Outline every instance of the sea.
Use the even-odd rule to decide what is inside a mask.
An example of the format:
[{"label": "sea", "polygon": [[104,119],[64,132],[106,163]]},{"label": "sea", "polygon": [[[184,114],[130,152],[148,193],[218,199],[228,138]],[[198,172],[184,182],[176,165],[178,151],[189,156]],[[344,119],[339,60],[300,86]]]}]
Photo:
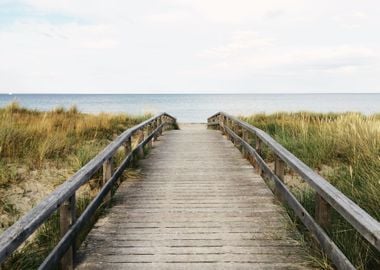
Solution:
[{"label": "sea", "polygon": [[257,113],[294,112],[300,111],[319,112],[343,112],[352,111],[367,114],[380,113],[380,93],[378,94],[0,94],[0,108],[16,100],[24,107],[41,110],[48,110],[62,106],[68,108],[74,105],[82,112],[91,113],[111,112],[116,113],[126,113],[135,115],[147,113],[156,114],[160,112],[166,112],[177,118],[178,122],[191,123],[202,123],[207,122],[207,118],[213,114],[222,111],[235,115],[249,115]]}]

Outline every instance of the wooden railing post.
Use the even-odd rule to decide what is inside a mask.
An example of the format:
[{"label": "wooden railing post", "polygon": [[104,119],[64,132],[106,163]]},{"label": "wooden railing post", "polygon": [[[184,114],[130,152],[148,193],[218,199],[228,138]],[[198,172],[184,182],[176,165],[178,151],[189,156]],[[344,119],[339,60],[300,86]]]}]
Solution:
[{"label": "wooden railing post", "polygon": [[[230,118],[229,123],[229,128],[232,129],[230,130],[234,132],[234,127],[233,122]],[[233,142],[234,144],[234,140],[232,135],[230,135],[229,138],[229,140]]]},{"label": "wooden railing post", "polygon": [[[61,239],[74,223],[76,218],[76,204],[75,193],[71,197],[60,206],[59,211],[60,229],[60,233]],[[70,247],[62,258],[60,262],[62,270],[72,270],[74,267],[75,245],[75,239]]]},{"label": "wooden railing post", "polygon": [[[256,135],[256,142],[255,149],[258,155],[261,156],[262,150],[261,141]],[[260,176],[262,173],[262,171],[260,166],[258,162],[256,162],[256,171]]]},{"label": "wooden railing post", "polygon": [[[151,125],[150,123],[147,127],[147,137],[149,136],[154,129],[153,126],[153,122]],[[147,144],[148,148],[152,148],[153,144],[153,137],[152,140],[151,138]]]},{"label": "wooden railing post", "polygon": [[[158,125],[159,127],[162,123],[162,120],[160,116],[157,120],[158,121]],[[161,128],[158,133],[160,135],[162,135],[162,128]]]},{"label": "wooden railing post", "polygon": [[223,132],[223,115],[220,114],[218,117],[219,129],[219,130]]},{"label": "wooden railing post", "polygon": [[[231,129],[236,135],[236,126],[235,122],[231,122]],[[232,136],[231,135],[231,140],[235,146],[236,148],[237,144],[237,143],[234,137]]]},{"label": "wooden railing post", "polygon": [[[247,130],[246,129],[242,129],[242,136],[243,140],[249,144],[248,138],[249,140],[249,134]],[[245,147],[242,147],[242,153],[244,158],[249,158],[248,153]]]},{"label": "wooden railing post", "polygon": [[162,123],[164,124],[162,130],[162,131],[166,131],[166,125],[167,127],[166,122],[166,117],[164,116],[162,116]]},{"label": "wooden railing post", "polygon": [[[140,157],[140,159],[144,157],[144,149],[143,147],[139,147],[137,150],[137,155],[139,159]],[[138,146],[144,139],[144,134],[143,130],[140,130],[138,136]]]},{"label": "wooden railing post", "polygon": [[215,116],[209,119],[208,120],[207,129],[210,129],[215,130],[218,128],[215,125],[215,123],[218,123],[218,116]]},{"label": "wooden railing post", "polygon": [[316,206],[315,209],[315,218],[317,222],[322,228],[326,230],[329,229],[331,222],[331,207],[328,202],[327,202],[317,193],[316,192],[315,199]]},{"label": "wooden railing post", "polygon": [[124,143],[124,147],[125,155],[126,157],[130,152],[131,154],[132,148],[132,141],[130,136],[129,139]]},{"label": "wooden railing post", "polygon": [[[112,158],[105,160],[105,162],[103,164],[103,177],[102,186],[104,186],[108,180],[112,177],[113,171],[113,169]],[[107,206],[111,201],[112,193],[111,191],[105,196],[104,201]]]},{"label": "wooden railing post", "polygon": [[226,134],[226,129],[225,128],[226,124],[226,120],[227,120],[225,116],[222,115],[222,128],[223,134]]},{"label": "wooden railing post", "polygon": [[170,119],[169,118],[165,116],[166,130],[170,129],[169,128],[168,124],[170,123]]},{"label": "wooden railing post", "polygon": [[[160,124],[159,123],[159,119],[158,117],[155,121],[154,129],[157,129],[158,128]],[[154,141],[157,141],[159,134],[159,132],[157,132],[154,136]]]},{"label": "wooden railing post", "polygon": [[[274,172],[275,170],[275,175],[283,182],[284,182],[285,170],[285,164],[277,155],[275,158],[275,167]],[[282,200],[282,196],[277,187],[275,187],[275,192],[274,192],[278,199]]]},{"label": "wooden railing post", "polygon": [[[231,121],[229,118],[226,118],[226,126],[230,129],[232,130]],[[229,133],[227,133],[227,138],[232,141],[231,137]]]},{"label": "wooden railing post", "polygon": [[[124,145],[123,143],[125,156],[126,158],[132,151],[132,138],[130,137],[125,141]],[[119,177],[117,180],[117,186],[119,186],[120,185],[122,181],[122,177]],[[132,163],[133,161],[133,155],[131,161]]]},{"label": "wooden railing post", "polygon": [[[243,135],[242,132],[242,127],[238,124],[236,124],[235,128],[235,132],[241,139]],[[241,151],[242,151],[242,145],[238,139],[236,143],[238,149]]]},{"label": "wooden railing post", "polygon": [[[245,142],[251,146],[252,142],[252,135],[247,129],[243,128],[242,131],[242,136]],[[255,166],[255,160],[253,155],[250,155],[248,151],[244,148],[243,149],[243,156],[249,161],[251,165]]]}]

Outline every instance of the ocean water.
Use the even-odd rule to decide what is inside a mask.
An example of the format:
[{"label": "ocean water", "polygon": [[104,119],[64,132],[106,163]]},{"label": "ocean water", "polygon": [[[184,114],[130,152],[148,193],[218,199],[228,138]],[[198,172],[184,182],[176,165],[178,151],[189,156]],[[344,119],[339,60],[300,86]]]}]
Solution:
[{"label": "ocean water", "polygon": [[80,111],[89,113],[110,112],[124,112],[133,114],[166,112],[176,117],[179,122],[206,122],[208,117],[219,111],[223,111],[235,115],[247,115],[262,112],[269,113],[281,111],[293,111],[336,112],[354,111],[366,114],[380,113],[380,94],[140,94],[45,94],[16,94],[12,95],[0,94],[0,108],[13,101],[17,101],[23,106],[30,108],[42,110],[49,110],[55,107],[60,106],[69,107],[76,104]]}]

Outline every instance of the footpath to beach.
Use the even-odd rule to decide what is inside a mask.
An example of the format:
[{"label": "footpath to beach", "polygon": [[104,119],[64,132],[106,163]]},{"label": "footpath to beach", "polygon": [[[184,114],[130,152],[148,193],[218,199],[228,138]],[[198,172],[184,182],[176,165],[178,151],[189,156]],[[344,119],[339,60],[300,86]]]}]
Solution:
[{"label": "footpath to beach", "polygon": [[217,132],[206,129],[205,125],[182,125],[180,130],[167,131],[160,139],[145,160],[139,161],[143,175],[140,180],[132,182],[124,182],[115,196],[115,204],[103,218],[99,220],[89,235],[79,256],[80,260],[79,269],[242,269],[300,269],[307,266],[305,255],[298,242],[292,238],[293,231],[286,226],[290,221],[270,190],[248,161],[242,158],[238,149]]},{"label": "footpath to beach", "polygon": [[[54,269],[59,263],[62,270],[85,269],[309,269],[312,255],[299,241],[300,237],[297,227],[290,221],[289,212],[310,236],[337,269],[356,269],[330,237],[327,229],[331,224],[332,213],[338,214],[375,249],[380,250],[380,223],[371,216],[326,180],[262,130],[226,113],[220,112],[208,118],[207,124],[194,124],[182,125],[179,130],[175,118],[166,113],[161,113],[126,130],[96,156],[0,236],[0,264],[26,242],[28,238],[54,213],[58,212],[60,239],[38,269]],[[314,191],[315,207],[309,212],[287,186],[286,176],[290,173],[295,174]],[[77,195],[80,188],[91,180],[100,170],[102,174],[100,190],[84,210],[78,215]],[[142,174],[138,177],[121,181],[126,168],[137,165]],[[271,165],[263,158],[270,152],[274,161]],[[116,162],[116,153],[123,154],[121,161]],[[100,218],[91,229],[99,213],[103,212]],[[79,243],[90,230],[83,244]]]}]

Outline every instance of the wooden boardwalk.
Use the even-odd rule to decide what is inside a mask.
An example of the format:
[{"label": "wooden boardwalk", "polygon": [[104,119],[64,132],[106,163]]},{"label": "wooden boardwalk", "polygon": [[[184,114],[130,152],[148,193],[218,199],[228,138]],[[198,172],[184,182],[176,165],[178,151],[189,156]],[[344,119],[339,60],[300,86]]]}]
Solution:
[{"label": "wooden boardwalk", "polygon": [[179,130],[165,132],[145,159],[140,161],[142,176],[139,180],[127,181],[122,184],[115,196],[115,202],[106,215],[99,220],[88,236],[78,255],[77,268],[82,269],[306,269],[308,264],[300,244],[291,237],[297,233],[290,229],[288,219],[282,207],[278,205],[272,193],[247,160],[243,159],[238,149],[229,141],[223,138],[220,132],[206,129],[205,125],[185,125]]}]

